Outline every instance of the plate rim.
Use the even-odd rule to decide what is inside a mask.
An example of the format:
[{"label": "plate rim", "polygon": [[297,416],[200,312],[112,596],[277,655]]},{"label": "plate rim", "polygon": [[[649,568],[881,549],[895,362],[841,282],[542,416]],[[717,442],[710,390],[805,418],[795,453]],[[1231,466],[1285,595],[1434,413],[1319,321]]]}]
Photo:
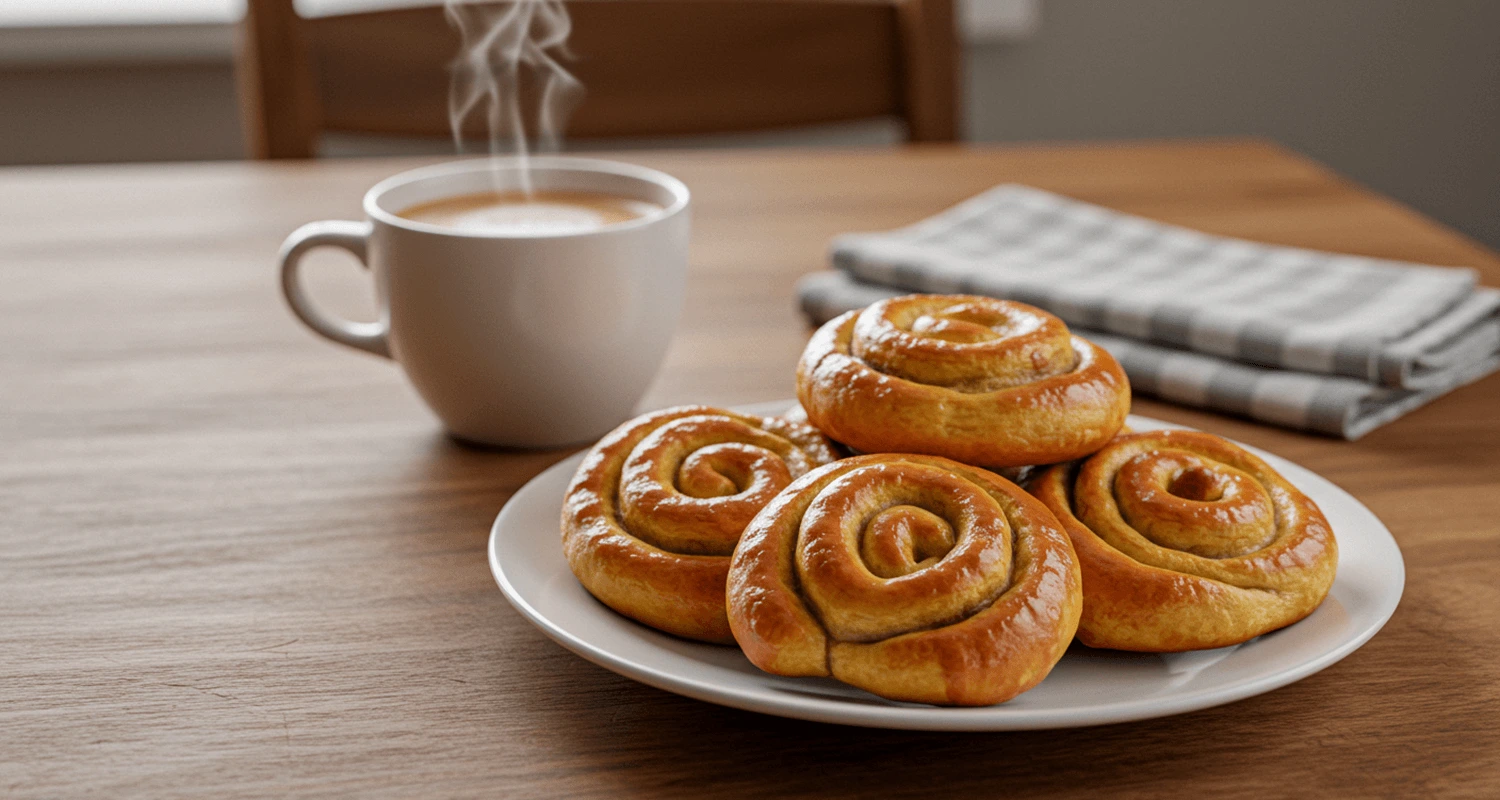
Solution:
[{"label": "plate rim", "polygon": [[[1290,464],[1343,495],[1365,512],[1378,526],[1394,555],[1394,599],[1377,620],[1341,645],[1288,669],[1225,686],[1209,687],[1167,697],[1155,696],[1069,709],[1050,710],[1040,719],[1024,714],[995,715],[1005,704],[970,708],[901,704],[882,705],[853,703],[833,697],[787,696],[766,697],[747,695],[737,688],[661,670],[616,654],[575,635],[540,612],[513,585],[500,561],[497,546],[502,525],[518,506],[515,501],[555,472],[573,472],[589,450],[573,454],[532,477],[505,503],[492,524],[486,548],[490,571],[505,598],[525,619],[562,647],[590,662],[647,685],[702,701],[749,711],[811,721],[865,727],[916,730],[975,731],[1036,730],[1094,726],[1165,717],[1231,703],[1281,688],[1324,670],[1361,648],[1387,624],[1404,596],[1406,568],[1399,544],[1382,521],[1354,496],[1326,478],[1291,461],[1255,447],[1234,442],[1261,457]],[[743,413],[773,414],[783,412],[794,400],[732,406]],[[1138,429],[1192,429],[1187,426],[1132,414],[1128,423]]]}]

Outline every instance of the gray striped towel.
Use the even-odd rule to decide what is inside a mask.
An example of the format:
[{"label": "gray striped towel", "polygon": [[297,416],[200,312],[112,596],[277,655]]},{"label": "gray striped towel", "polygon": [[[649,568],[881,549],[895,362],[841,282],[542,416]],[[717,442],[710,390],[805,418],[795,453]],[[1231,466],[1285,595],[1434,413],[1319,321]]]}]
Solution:
[{"label": "gray striped towel", "polygon": [[805,312],[817,322],[888,296],[910,292],[957,292],[1007,297],[1047,308],[1120,359],[1137,391],[1177,402],[1250,417],[1275,424],[1355,439],[1436,397],[1500,369],[1500,291],[1476,287],[1474,272],[1273,246],[1213,236],[1129,216],[1026,187],[1003,185],[921,223],[889,233],[844,235],[834,241],[835,272],[808,276],[798,289]]},{"label": "gray striped towel", "polygon": [[912,226],[887,233],[841,235],[833,244],[834,265],[857,280],[920,292],[983,294],[1019,300],[1049,310],[1070,325],[1257,365],[1350,377],[1408,390],[1445,386],[1500,349],[1500,291],[1476,291],[1476,272],[1262,244],[1206,234],[1135,217],[1020,185],[1002,185]]}]

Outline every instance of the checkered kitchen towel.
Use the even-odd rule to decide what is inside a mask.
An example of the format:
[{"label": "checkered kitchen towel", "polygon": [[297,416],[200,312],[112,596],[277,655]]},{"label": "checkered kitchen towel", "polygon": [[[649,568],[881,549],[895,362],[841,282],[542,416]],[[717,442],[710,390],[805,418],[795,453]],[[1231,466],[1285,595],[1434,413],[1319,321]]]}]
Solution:
[{"label": "checkered kitchen towel", "polygon": [[1117,355],[1141,393],[1352,439],[1443,393],[1500,369],[1500,291],[1476,288],[1474,272],[1273,246],[1213,236],[1114,212],[1022,186],[1006,184],[915,225],[888,233],[844,235],[833,242],[836,273],[808,277],[801,289],[804,309],[817,321],[888,295],[917,291],[973,293],[1012,298],[1050,310]]}]

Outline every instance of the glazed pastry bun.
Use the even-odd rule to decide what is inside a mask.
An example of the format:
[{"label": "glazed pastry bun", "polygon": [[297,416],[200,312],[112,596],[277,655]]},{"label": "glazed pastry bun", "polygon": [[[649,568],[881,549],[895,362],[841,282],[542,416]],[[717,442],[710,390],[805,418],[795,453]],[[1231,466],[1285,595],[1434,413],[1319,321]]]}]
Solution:
[{"label": "glazed pastry bun", "polygon": [[1092,647],[1161,652],[1214,648],[1237,644],[1305,618],[1324,600],[1334,579],[1339,554],[1333,532],[1318,506],[1259,458],[1225,439],[1203,432],[1164,430],[1123,435],[1083,462],[1053,466],[1034,479],[1030,490],[1055,513],[1072,538],[1083,572],[1083,613],[1077,636]]},{"label": "glazed pastry bun", "polygon": [[898,452],[937,455],[989,468],[1047,464],[1079,458],[1098,450],[1120,430],[1130,409],[1130,391],[1127,378],[1114,358],[1102,349],[1071,333],[1060,319],[1037,308],[1010,301],[966,295],[911,295],[880,301],[859,312],[849,312],[826,323],[810,340],[797,367],[798,397],[812,423],[835,440],[866,453]]},{"label": "glazed pastry bun", "polygon": [[562,535],[565,554],[573,573],[589,592],[612,609],[645,624],[682,637],[732,645],[733,640],[725,612],[725,587],[730,557],[745,526],[783,488],[802,475],[839,457],[832,443],[810,426],[785,419],[757,417],[704,406],[685,406],[651,413],[626,422],[599,442],[581,464],[563,500]]},{"label": "glazed pastry bun", "polygon": [[813,471],[789,486],[749,524],[735,552],[728,581],[729,621],[735,637],[749,659],[764,671],[787,676],[829,676],[889,699],[948,705],[985,705],[1003,702],[1039,683],[1062,656],[1074,635],[1081,604],[1080,574],[1068,537],[1050,511],[1014,484],[990,472],[938,457],[914,455],[867,455],[846,459]]}]

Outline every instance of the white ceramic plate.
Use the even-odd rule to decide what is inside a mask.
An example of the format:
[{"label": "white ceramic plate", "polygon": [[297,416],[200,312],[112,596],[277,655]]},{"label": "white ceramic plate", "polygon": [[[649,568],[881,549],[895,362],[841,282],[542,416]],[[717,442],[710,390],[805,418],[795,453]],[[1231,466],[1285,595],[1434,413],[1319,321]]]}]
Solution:
[{"label": "white ceramic plate", "polygon": [[[489,561],[496,580],[510,603],[548,636],[583,658],[643,683],[686,696],[743,709],[808,720],[876,727],[937,730],[1019,730],[1085,726],[1158,717],[1224,704],[1279,688],[1326,668],[1357,649],[1380,629],[1396,609],[1404,586],[1404,564],[1397,545],[1384,525],[1363,505],[1329,481],[1285,459],[1251,448],[1315,501],[1328,517],[1339,542],[1339,567],[1330,595],[1316,612],[1299,623],[1235,647],[1181,654],[1139,654],[1087,649],[1075,644],[1041,685],[1007,703],[983,708],[947,708],[888,701],[829,679],[785,678],[760,672],[735,648],[693,643],[661,633],[618,615],[592,598],[573,577],[562,554],[559,527],[563,494],[583,454],[566,459],[534,478],[509,501],[495,521],[489,543]],[[1133,415],[1129,423],[1136,431],[1177,426]],[[776,414],[790,405],[785,402],[742,408],[749,413]]]}]

